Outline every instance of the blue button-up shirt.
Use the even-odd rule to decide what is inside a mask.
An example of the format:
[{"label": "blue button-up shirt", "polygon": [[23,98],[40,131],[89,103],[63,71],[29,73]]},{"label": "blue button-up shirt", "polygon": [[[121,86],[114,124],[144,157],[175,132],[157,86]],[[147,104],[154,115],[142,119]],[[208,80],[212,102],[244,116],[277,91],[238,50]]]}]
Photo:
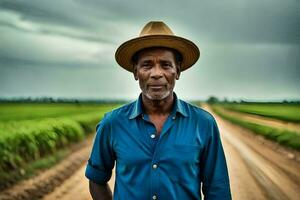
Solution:
[{"label": "blue button-up shirt", "polygon": [[150,120],[148,115],[143,112],[141,94],[138,100],[107,113],[102,120],[97,126],[97,131],[90,158],[87,165],[86,172],[86,177],[95,183],[102,184],[109,181],[116,162],[116,179],[113,198],[116,200],[145,200],[149,199],[178,200],[197,200],[201,199],[201,184],[204,198],[208,200],[214,199],[218,200],[231,199],[229,180],[225,157],[217,125],[212,115],[202,109],[178,99],[174,93],[174,102],[172,111],[165,122],[159,136],[157,135],[155,126]]}]

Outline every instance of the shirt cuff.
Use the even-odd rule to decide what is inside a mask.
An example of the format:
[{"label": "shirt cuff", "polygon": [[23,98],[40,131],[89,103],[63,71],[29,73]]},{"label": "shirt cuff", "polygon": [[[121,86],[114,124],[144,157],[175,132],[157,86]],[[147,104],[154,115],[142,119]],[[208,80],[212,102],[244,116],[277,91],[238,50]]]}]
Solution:
[{"label": "shirt cuff", "polygon": [[95,183],[100,184],[104,184],[108,182],[110,180],[112,172],[108,172],[97,169],[88,163],[86,168],[85,175],[88,179]]}]

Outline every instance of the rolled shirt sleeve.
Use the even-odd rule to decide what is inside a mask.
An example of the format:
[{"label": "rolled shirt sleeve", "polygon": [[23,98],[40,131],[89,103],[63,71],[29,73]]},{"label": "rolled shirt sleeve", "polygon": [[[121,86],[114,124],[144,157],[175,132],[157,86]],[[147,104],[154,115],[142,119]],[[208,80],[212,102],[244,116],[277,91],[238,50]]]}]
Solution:
[{"label": "rolled shirt sleeve", "polygon": [[112,147],[111,132],[110,124],[108,122],[106,118],[106,116],[104,116],[104,117],[98,125],[97,124],[96,130],[96,134],[94,142],[92,149],[91,154],[86,167],[85,176],[90,180],[94,182],[99,184],[103,184],[107,183],[110,179],[112,174],[112,169],[114,168],[115,158]]},{"label": "rolled shirt sleeve", "polygon": [[208,137],[201,163],[201,167],[202,171],[201,175],[202,187],[202,191],[204,195],[204,200],[224,200],[231,199],[231,195],[230,188],[229,179],[226,161],[220,137],[220,135],[215,119],[214,121],[213,117],[207,128]]}]

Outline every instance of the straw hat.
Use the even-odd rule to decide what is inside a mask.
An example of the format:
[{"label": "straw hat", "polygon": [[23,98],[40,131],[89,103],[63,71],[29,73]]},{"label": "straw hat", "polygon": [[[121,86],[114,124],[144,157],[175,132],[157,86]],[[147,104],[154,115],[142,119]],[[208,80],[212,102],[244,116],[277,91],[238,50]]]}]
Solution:
[{"label": "straw hat", "polygon": [[194,65],[200,56],[200,52],[197,46],[191,41],[187,39],[181,37],[175,36],[171,29],[163,22],[157,21],[152,21],[147,23],[140,33],[139,37],[127,41],[120,45],[115,54],[115,58],[118,64],[125,69],[133,73],[133,67],[132,58],[135,53],[143,49],[153,47],[165,47],[174,49],[178,51],[182,55],[183,61],[182,59],[181,71],[183,71]]}]

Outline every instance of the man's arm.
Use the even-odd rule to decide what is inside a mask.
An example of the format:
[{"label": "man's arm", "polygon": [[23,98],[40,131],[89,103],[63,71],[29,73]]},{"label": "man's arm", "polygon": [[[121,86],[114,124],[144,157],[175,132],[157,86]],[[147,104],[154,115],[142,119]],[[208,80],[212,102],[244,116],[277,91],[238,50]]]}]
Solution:
[{"label": "man's arm", "polygon": [[95,183],[91,181],[89,181],[89,187],[90,193],[93,199],[94,200],[112,200],[112,193],[110,189],[108,184],[107,183],[102,185],[100,184]]},{"label": "man's arm", "polygon": [[94,200],[112,200],[112,193],[107,183],[110,180],[115,163],[115,158],[112,146],[111,135],[111,126],[105,115],[101,122],[97,125],[96,130],[96,135],[93,146],[91,154],[86,166],[85,176],[89,179],[89,183],[90,193]]},{"label": "man's arm", "polygon": [[207,141],[201,163],[202,165],[202,173],[201,180],[203,184],[202,191],[204,195],[204,200],[231,200],[231,196],[230,185],[226,160],[219,132],[218,127],[214,119],[212,119],[207,128],[207,135],[209,136]]}]

